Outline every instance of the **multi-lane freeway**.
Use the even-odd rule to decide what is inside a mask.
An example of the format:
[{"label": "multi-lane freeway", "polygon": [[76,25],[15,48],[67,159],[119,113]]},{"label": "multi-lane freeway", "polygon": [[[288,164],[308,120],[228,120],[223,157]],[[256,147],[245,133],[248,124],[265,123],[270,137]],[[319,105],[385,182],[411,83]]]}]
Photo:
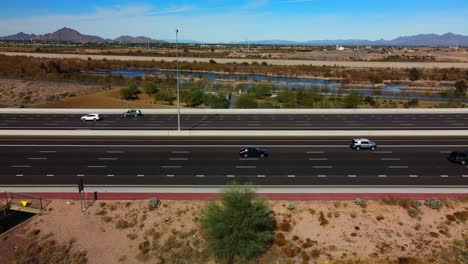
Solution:
[{"label": "multi-lane freeway", "polygon": [[[206,114],[188,114],[182,116],[181,121],[182,129],[189,130],[364,130],[468,130],[468,114],[323,114],[298,114],[294,115],[282,114]],[[88,129],[109,130],[169,130],[176,129],[178,116],[169,114],[147,115],[140,117],[123,118],[119,115],[100,115],[104,119],[96,122],[90,121],[85,122],[80,120],[81,115],[73,114],[0,114],[0,129],[33,129],[72,130]]]},{"label": "multi-lane freeway", "polygon": [[[468,149],[468,138],[450,138],[436,137],[420,139],[410,138],[371,138],[379,144],[377,151],[356,151],[349,148],[350,138],[263,138],[259,137],[243,138],[197,138],[191,137],[161,138],[18,138],[0,138],[0,185],[62,185],[77,184],[81,177],[86,184],[105,185],[220,185],[233,181],[267,185],[308,185],[312,186],[327,185],[396,185],[459,186],[468,184],[468,166],[451,163],[446,158],[451,151],[458,149]],[[271,154],[266,158],[239,158],[239,149],[245,146],[257,146],[266,148]]]}]

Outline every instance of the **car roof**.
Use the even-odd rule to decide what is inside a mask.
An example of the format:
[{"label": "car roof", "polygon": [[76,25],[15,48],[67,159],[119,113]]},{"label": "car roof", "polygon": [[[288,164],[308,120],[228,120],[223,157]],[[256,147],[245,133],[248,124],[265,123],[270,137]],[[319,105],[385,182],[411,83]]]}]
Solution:
[{"label": "car roof", "polygon": [[371,141],[369,139],[363,138],[355,138],[352,140],[359,141]]}]

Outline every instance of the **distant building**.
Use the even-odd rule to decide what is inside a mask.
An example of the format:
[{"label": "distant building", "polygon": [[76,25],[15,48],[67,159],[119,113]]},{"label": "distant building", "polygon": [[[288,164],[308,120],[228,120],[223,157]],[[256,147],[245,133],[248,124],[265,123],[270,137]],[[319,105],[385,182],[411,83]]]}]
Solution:
[{"label": "distant building", "polygon": [[336,45],[336,50],[339,51],[343,51],[346,49],[342,46]]}]

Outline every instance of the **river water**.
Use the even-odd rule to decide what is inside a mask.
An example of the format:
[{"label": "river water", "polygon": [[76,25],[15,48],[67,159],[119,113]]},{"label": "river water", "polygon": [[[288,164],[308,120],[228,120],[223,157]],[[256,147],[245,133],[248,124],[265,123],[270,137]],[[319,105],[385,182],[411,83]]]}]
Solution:
[{"label": "river water", "polygon": [[[274,87],[281,88],[288,88],[295,89],[299,88],[308,89],[315,89],[320,92],[327,90],[325,93],[339,91],[343,93],[347,93],[351,90],[357,90],[363,95],[378,96],[378,97],[399,99],[403,98],[408,99],[437,100],[444,100],[438,92],[427,93],[427,91],[415,90],[404,90],[409,87],[407,84],[386,83],[382,88],[375,89],[366,87],[346,86],[335,80],[317,79],[294,77],[271,76],[260,74],[230,74],[206,72],[198,72],[180,71],[181,83],[190,82],[189,78],[195,78],[211,80],[211,84],[226,83],[222,81],[241,81],[245,87],[250,87],[261,84],[265,82]],[[121,75],[125,77],[132,78],[139,76],[144,79],[146,75],[167,76],[176,76],[176,71],[170,70],[151,70],[131,69],[127,70],[117,70],[102,72],[96,72],[92,75],[103,76],[113,75],[117,76]]]}]

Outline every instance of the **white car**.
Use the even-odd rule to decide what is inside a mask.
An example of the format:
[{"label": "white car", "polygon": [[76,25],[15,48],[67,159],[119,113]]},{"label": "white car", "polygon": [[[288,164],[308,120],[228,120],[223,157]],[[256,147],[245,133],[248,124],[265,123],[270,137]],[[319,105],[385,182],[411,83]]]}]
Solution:
[{"label": "white car", "polygon": [[97,121],[102,119],[100,117],[99,114],[87,114],[89,115],[82,116],[81,119],[83,121]]}]

